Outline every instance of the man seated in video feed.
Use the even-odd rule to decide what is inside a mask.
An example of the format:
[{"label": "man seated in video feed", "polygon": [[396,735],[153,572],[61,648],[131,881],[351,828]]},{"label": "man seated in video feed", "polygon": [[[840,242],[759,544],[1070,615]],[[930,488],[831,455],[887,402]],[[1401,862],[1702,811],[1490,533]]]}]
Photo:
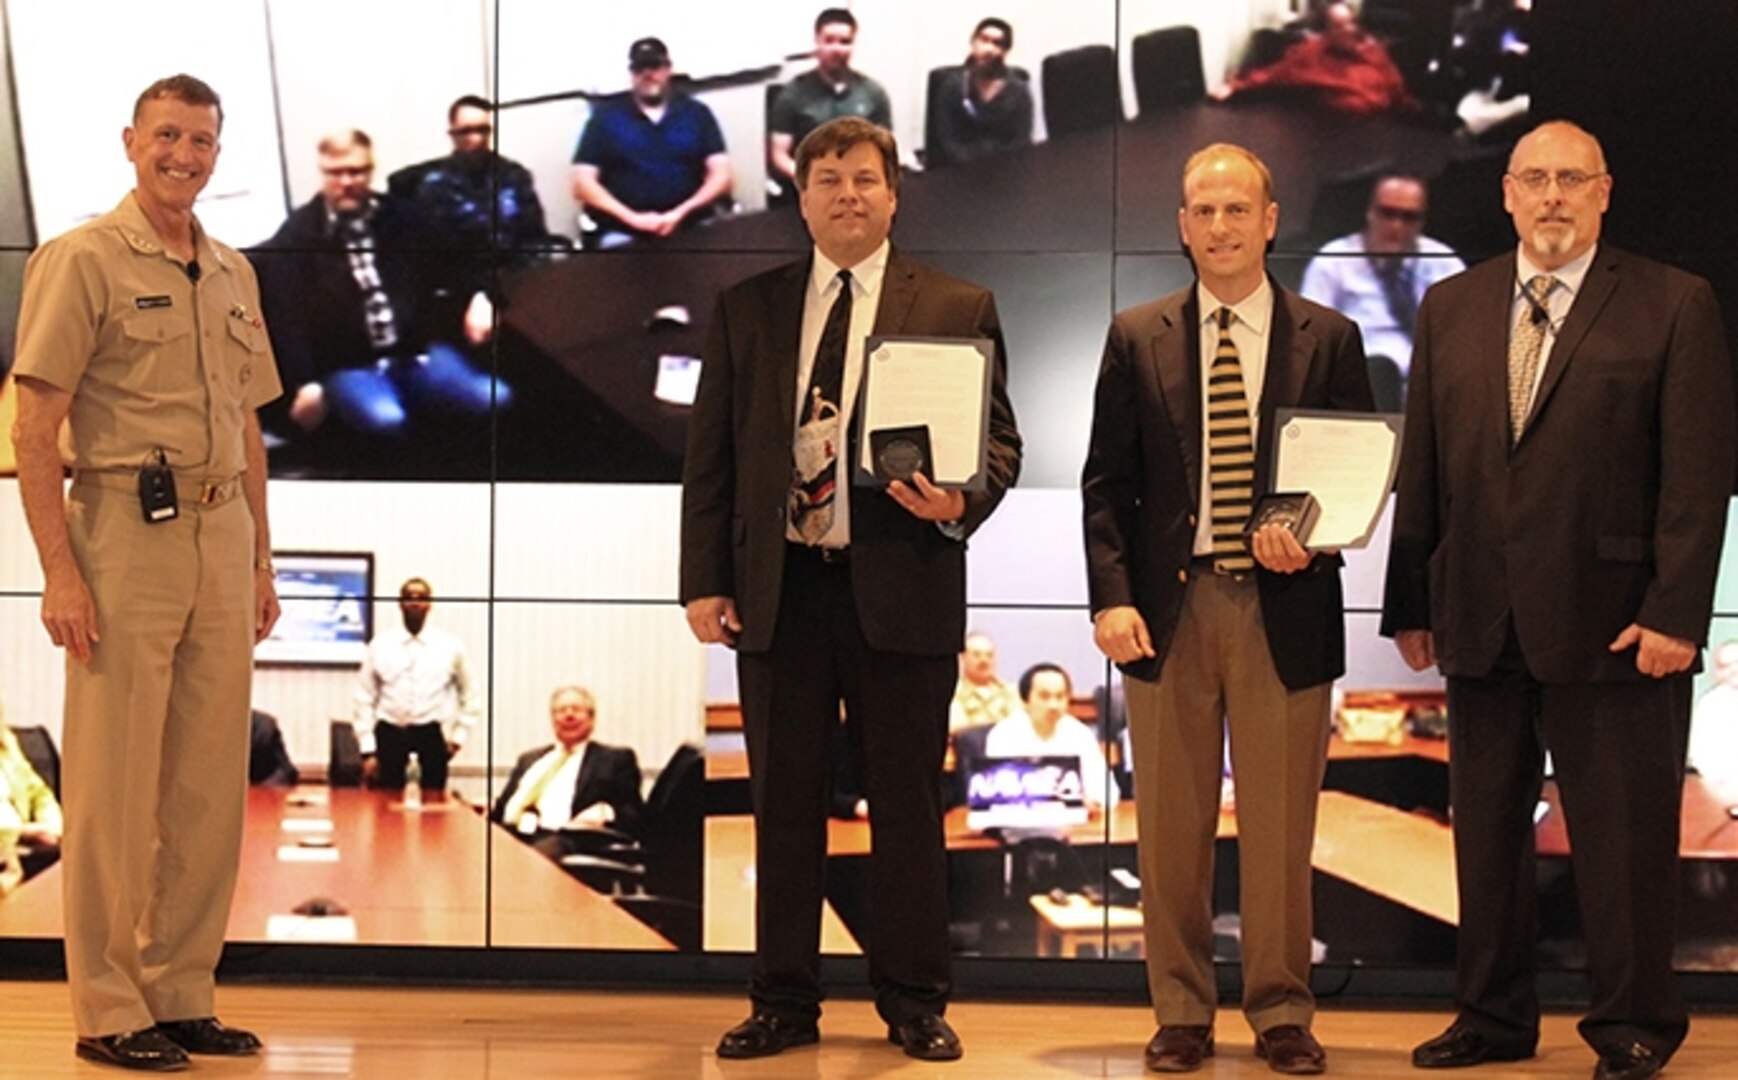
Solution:
[{"label": "man seated in video feed", "polygon": [[960,673],[954,696],[950,705],[949,732],[993,724],[1017,712],[1021,704],[1020,696],[1014,687],[998,676],[996,644],[988,634],[975,630],[967,634],[960,656]]},{"label": "man seated in video feed", "polygon": [[1692,714],[1688,746],[1688,765],[1702,776],[1704,783],[1715,791],[1717,797],[1729,803],[1738,803],[1738,640],[1725,640],[1713,652],[1713,685],[1697,699]]},{"label": "man seated in video feed", "polygon": [[769,122],[769,165],[774,174],[768,178],[789,192],[795,192],[795,148],[808,133],[830,120],[846,116],[860,116],[884,128],[892,128],[891,106],[887,93],[877,81],[850,68],[857,31],[857,20],[849,10],[828,7],[817,16],[814,26],[816,67],[787,83],[778,94]]},{"label": "man seated in video feed", "polygon": [[4,711],[0,709],[0,895],[58,859],[63,828],[63,814],[55,794],[25,755],[12,729],[4,724]]},{"label": "man seated in video feed", "polygon": [[671,91],[673,64],[665,43],[654,36],[636,40],[629,49],[630,91],[597,101],[576,149],[572,169],[573,194],[593,219],[597,229],[587,246],[602,249],[618,247],[633,240],[663,238],[713,217],[732,189],[733,174],[720,127],[709,107],[688,95]]},{"label": "man seated in video feed", "polygon": [[462,328],[437,318],[440,311],[461,307],[449,295],[456,286],[441,279],[442,260],[430,249],[444,242],[408,201],[371,190],[374,162],[371,138],[353,128],[327,136],[318,143],[321,193],[294,212],[264,246],[258,262],[268,327],[289,398],[290,435],[310,433],[334,421],[348,431],[376,437],[405,437],[424,415],[486,417],[492,405],[505,406],[510,396],[507,386],[477,370],[453,343]]},{"label": "man seated in video feed", "polygon": [[494,132],[494,106],[487,98],[469,94],[455,100],[448,110],[448,130],[453,153],[401,169],[389,176],[388,191],[393,198],[408,200],[445,246],[463,251],[446,257],[454,278],[453,299],[464,303],[465,339],[474,346],[483,343],[493,331],[493,270],[526,266],[550,251],[570,248],[568,239],[549,233],[544,212],[529,169],[495,151],[490,143]]},{"label": "man seated in video feed", "polygon": [[1024,671],[1018,683],[1024,709],[997,723],[990,731],[985,745],[986,758],[1043,757],[1077,757],[1088,808],[1096,814],[1116,804],[1117,790],[1111,785],[1104,755],[1093,729],[1069,713],[1073,687],[1069,675],[1061,666],[1044,661]]},{"label": "man seated in video feed", "polygon": [[1360,327],[1379,408],[1396,412],[1401,406],[1400,386],[1409,370],[1417,308],[1429,286],[1466,268],[1449,246],[1423,235],[1428,196],[1423,179],[1395,173],[1378,178],[1372,189],[1362,231],[1329,241],[1306,266],[1300,293],[1353,319]]},{"label": "man seated in video feed", "polygon": [[932,120],[923,163],[930,168],[956,164],[1027,147],[1032,143],[1034,104],[1026,73],[1009,68],[1006,58],[1013,46],[1014,33],[1010,24],[998,17],[983,18],[973,32],[965,64],[947,70],[938,87],[938,99],[928,104]]},{"label": "man seated in video feed", "polygon": [[557,688],[550,700],[550,721],[557,742],[527,751],[519,757],[491,811],[491,819],[508,827],[521,839],[554,861],[583,847],[572,830],[605,827],[633,834],[644,807],[641,791],[641,771],[634,751],[593,742],[597,707],[591,691],[577,685]]},{"label": "man seated in video feed", "polygon": [[1220,101],[1260,93],[1265,96],[1296,91],[1331,111],[1358,115],[1416,111],[1420,106],[1407,89],[1404,79],[1384,45],[1360,26],[1348,3],[1334,3],[1323,9],[1321,31],[1289,47],[1276,62],[1234,79],[1212,95]]}]

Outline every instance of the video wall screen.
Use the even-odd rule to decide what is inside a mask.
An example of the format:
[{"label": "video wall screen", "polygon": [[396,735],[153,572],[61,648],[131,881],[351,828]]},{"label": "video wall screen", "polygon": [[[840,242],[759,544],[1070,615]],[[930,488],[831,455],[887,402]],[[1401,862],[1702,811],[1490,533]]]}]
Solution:
[{"label": "video wall screen", "polygon": [[[934,266],[993,287],[1008,340],[1009,387],[1027,448],[1020,486],[972,542],[968,645],[949,769],[950,934],[961,956],[1140,957],[1135,806],[1120,682],[1091,644],[1076,490],[1104,333],[1113,312],[1189,285],[1193,273],[1174,226],[1183,161],[1213,140],[1244,143],[1272,165],[1281,225],[1269,260],[1274,277],[1360,322],[1381,403],[1402,404],[1417,299],[1431,282],[1514,243],[1499,178],[1537,92],[1529,2],[1426,0],[1362,5],[1362,32],[1393,76],[1375,98],[1309,80],[1329,29],[1298,0],[1086,0],[1080,3],[856,0],[854,34],[818,41],[815,4],[599,6],[548,0],[167,0],[150,6],[6,0],[0,121],[0,369],[9,364],[24,263],[34,246],[112,207],[132,181],[117,138],[138,88],[180,67],[209,79],[225,97],[224,149],[200,217],[256,265],[286,395],[267,410],[274,543],[283,551],[372,553],[372,583],[283,557],[286,624],[255,674],[257,767],[234,940],[735,953],[753,948],[754,837],[732,656],[694,645],[675,605],[679,480],[695,380],[715,296],[732,281],[805,255],[807,238],[783,164],[823,68],[848,53],[850,94],[891,121],[904,165],[893,241]],[[1345,721],[1331,748],[1316,865],[1319,958],[1339,964],[1447,965],[1455,921],[1438,678],[1408,672],[1377,633],[1386,531],[1346,567],[1349,669],[1335,695]],[[61,660],[38,626],[40,578],[11,480],[0,483],[0,694],[10,724],[59,736]],[[363,654],[409,633],[399,588],[414,577],[432,587],[427,624],[464,655],[464,679],[432,682],[439,738],[386,774]],[[854,796],[849,729],[840,728],[823,944],[830,953],[862,951],[870,807]],[[1738,911],[1725,877],[1737,850],[1686,829],[1684,968],[1730,969]],[[1699,682],[1687,823],[1724,813],[1737,749],[1722,735],[1726,668],[1716,647]],[[997,720],[1026,714],[1020,674],[1055,663],[1069,682],[1055,730],[1085,733],[1094,753],[990,752]],[[0,903],[0,937],[59,934],[58,878],[49,858]],[[1224,779],[1215,931],[1220,958],[1236,958],[1236,789]],[[1738,639],[1738,594],[1723,580],[1711,644]],[[1578,964],[1572,925],[1546,926],[1549,962]],[[632,151],[654,117],[676,131],[655,161]],[[1565,862],[1550,833],[1541,884],[1560,889]],[[974,40],[987,13],[1006,21],[1000,43]],[[1017,791],[1012,810],[970,795]]]}]

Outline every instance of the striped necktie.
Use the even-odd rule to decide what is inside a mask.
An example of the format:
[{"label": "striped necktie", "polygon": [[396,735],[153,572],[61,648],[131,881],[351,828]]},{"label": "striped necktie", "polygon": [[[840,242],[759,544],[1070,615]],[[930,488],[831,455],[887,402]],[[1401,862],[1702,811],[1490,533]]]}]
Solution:
[{"label": "striped necktie", "polygon": [[1207,413],[1212,555],[1215,572],[1222,574],[1244,574],[1255,568],[1242,533],[1252,510],[1255,476],[1255,456],[1248,398],[1236,345],[1230,335],[1231,309],[1221,306],[1215,316],[1219,330],[1217,347],[1208,375]]},{"label": "striped necktie", "polygon": [[1511,336],[1508,355],[1509,407],[1512,445],[1520,440],[1529,413],[1543,345],[1550,322],[1545,300],[1557,281],[1550,275],[1535,275],[1524,286],[1531,300]]}]

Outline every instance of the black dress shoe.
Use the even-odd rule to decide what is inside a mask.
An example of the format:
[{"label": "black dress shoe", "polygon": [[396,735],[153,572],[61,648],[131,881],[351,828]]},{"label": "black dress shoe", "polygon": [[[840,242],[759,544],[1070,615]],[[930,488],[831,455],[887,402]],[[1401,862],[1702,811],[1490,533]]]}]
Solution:
[{"label": "black dress shoe", "polygon": [[905,1054],[913,1058],[929,1061],[950,1061],[962,1058],[963,1048],[957,1035],[940,1014],[924,1014],[887,1028],[889,1041],[902,1046]]},{"label": "black dress shoe", "polygon": [[1534,1048],[1530,1046],[1504,1045],[1494,1042],[1472,1028],[1455,1024],[1440,1035],[1417,1046],[1412,1052],[1412,1064],[1419,1068],[1454,1068],[1471,1066],[1490,1061],[1502,1062],[1524,1060],[1534,1056]]},{"label": "black dress shoe", "polygon": [[727,1031],[722,1037],[716,1049],[716,1055],[722,1058],[741,1059],[772,1056],[792,1047],[816,1043],[819,1039],[818,1028],[811,1022],[805,1024],[784,1018],[772,1013],[759,1012]]},{"label": "black dress shoe", "polygon": [[1323,1073],[1326,1067],[1326,1052],[1308,1029],[1300,1025],[1278,1025],[1256,1035],[1255,1054],[1266,1061],[1274,1072],[1293,1075],[1308,1075]]},{"label": "black dress shoe", "polygon": [[185,1051],[154,1028],[142,1030],[98,1037],[79,1037],[75,1045],[75,1055],[85,1060],[140,1071],[172,1071],[186,1069],[190,1063]]},{"label": "black dress shoe", "polygon": [[156,1028],[171,1041],[190,1054],[229,1056],[243,1056],[257,1053],[262,1047],[261,1041],[251,1032],[225,1026],[213,1016],[190,1020],[159,1022]]},{"label": "black dress shoe", "polygon": [[1594,1073],[1595,1080],[1646,1080],[1657,1075],[1665,1065],[1661,1057],[1642,1044],[1633,1042],[1624,1046],[1602,1051]]},{"label": "black dress shoe", "polygon": [[1200,1068],[1205,1059],[1214,1056],[1214,1041],[1211,1025],[1162,1025],[1146,1046],[1144,1056],[1146,1069],[1155,1072],[1190,1072]]}]

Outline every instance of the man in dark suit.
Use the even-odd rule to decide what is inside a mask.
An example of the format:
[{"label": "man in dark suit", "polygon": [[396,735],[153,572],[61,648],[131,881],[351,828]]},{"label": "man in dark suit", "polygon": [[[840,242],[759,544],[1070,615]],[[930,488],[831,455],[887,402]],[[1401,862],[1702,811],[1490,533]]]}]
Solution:
[{"label": "man in dark suit", "polygon": [[603,745],[592,740],[596,719],[595,697],[584,687],[569,686],[556,689],[550,700],[550,717],[557,743],[529,750],[519,757],[491,811],[492,820],[505,825],[538,850],[555,861],[577,850],[567,829],[607,827],[633,834],[644,808],[640,769],[634,750]]},{"label": "man in dark suit", "polygon": [[1185,166],[1179,227],[1198,274],[1197,285],[1118,314],[1110,330],[1098,381],[1091,441],[1081,483],[1095,642],[1123,670],[1133,751],[1149,985],[1159,1028],[1146,1049],[1146,1064],[1155,1071],[1191,1071],[1213,1054],[1213,851],[1220,804],[1222,754],[1227,730],[1237,786],[1245,1014],[1257,1034],[1257,1050],[1277,1072],[1321,1072],[1326,1055],[1311,1033],[1311,855],[1317,794],[1325,763],[1331,681],[1345,669],[1339,555],[1307,552],[1284,528],[1268,525],[1246,544],[1243,534],[1255,492],[1271,489],[1275,411],[1281,408],[1370,410],[1372,401],[1358,329],[1349,320],[1272,283],[1264,257],[1279,217],[1267,166],[1244,148],[1216,143],[1195,154]]},{"label": "man in dark suit", "polygon": [[[991,293],[908,260],[888,245],[900,177],[892,135],[864,119],[846,116],[815,129],[797,149],[801,211],[815,244],[812,257],[744,281],[723,293],[710,325],[685,465],[680,594],[697,639],[736,647],[756,825],[758,951],[751,988],[753,1015],[722,1037],[722,1057],[759,1057],[816,1040],[820,1008],[819,931],[826,857],[829,749],[844,704],[873,830],[869,971],[889,1037],[916,1058],[959,1058],[960,1042],[942,1017],[951,985],[940,779],[959,644],[965,631],[965,539],[986,519],[1017,475],[1021,446],[1006,390],[1002,333]],[[861,443],[850,414],[869,333],[989,339],[993,346],[985,489],[971,493],[935,487],[921,474],[880,491],[850,485],[846,468]]]},{"label": "man in dark suit", "polygon": [[1591,1007],[1579,1030],[1599,1055],[1596,1077],[1633,1079],[1656,1074],[1687,1033],[1687,1015],[1672,976],[1680,802],[1693,670],[1707,632],[1732,477],[1734,428],[1729,360],[1714,294],[1701,279],[1598,243],[1612,185],[1598,141],[1571,123],[1544,123],[1517,143],[1502,184],[1520,248],[1432,287],[1420,308],[1382,627],[1414,670],[1436,663],[1446,677],[1459,904],[1457,1018],[1448,1031],[1414,1050],[1414,1065],[1438,1068],[1531,1057],[1537,1040],[1533,813],[1549,748],[1568,825],[1592,983]]}]

